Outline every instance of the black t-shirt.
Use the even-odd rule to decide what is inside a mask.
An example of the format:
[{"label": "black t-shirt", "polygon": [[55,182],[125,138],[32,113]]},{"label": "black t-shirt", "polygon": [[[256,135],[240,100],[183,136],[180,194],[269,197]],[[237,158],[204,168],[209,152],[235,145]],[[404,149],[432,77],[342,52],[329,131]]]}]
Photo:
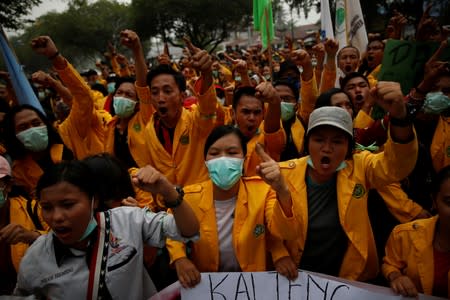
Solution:
[{"label": "black t-shirt", "polygon": [[316,184],[307,176],[308,225],[306,241],[299,267],[301,269],[330,275],[334,276],[338,276],[342,261],[346,251],[348,241],[340,223],[337,199],[336,182],[336,177],[329,181],[323,184]]}]

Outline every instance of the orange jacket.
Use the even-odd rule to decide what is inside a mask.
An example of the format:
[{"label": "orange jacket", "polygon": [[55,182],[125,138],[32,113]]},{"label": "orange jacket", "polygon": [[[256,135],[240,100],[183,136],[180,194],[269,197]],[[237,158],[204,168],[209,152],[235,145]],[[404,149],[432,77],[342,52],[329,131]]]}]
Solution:
[{"label": "orange jacket", "polygon": [[430,149],[432,160],[433,166],[436,171],[437,172],[444,167],[450,164],[450,117],[446,117],[440,116],[438,124],[435,131]]}]

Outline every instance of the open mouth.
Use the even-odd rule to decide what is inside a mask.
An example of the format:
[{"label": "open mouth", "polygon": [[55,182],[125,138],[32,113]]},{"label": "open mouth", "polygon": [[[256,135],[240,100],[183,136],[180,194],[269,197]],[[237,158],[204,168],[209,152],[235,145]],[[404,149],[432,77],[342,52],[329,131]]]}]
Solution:
[{"label": "open mouth", "polygon": [[329,157],[325,156],[323,157],[322,157],[320,161],[321,167],[323,169],[329,169],[331,165],[331,161]]},{"label": "open mouth", "polygon": [[53,232],[58,236],[58,238],[62,239],[66,239],[68,236],[72,231],[69,227],[54,227],[56,228],[52,228]]},{"label": "open mouth", "polygon": [[356,102],[358,102],[358,103],[363,101],[364,99],[364,97],[360,94],[356,95],[355,98]]},{"label": "open mouth", "polygon": [[346,65],[344,68],[347,73],[352,71],[352,67],[350,65]]},{"label": "open mouth", "polygon": [[168,113],[168,109],[165,107],[162,107],[158,108],[158,111],[160,115],[166,115]]},{"label": "open mouth", "polygon": [[368,56],[367,59],[369,62],[373,61],[374,59],[374,57],[372,56]]}]

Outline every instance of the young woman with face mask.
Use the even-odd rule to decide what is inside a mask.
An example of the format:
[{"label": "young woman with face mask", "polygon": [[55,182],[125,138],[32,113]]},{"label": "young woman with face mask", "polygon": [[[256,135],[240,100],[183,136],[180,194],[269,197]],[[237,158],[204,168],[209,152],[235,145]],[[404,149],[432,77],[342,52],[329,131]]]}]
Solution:
[{"label": "young woman with face mask", "polygon": [[167,206],[173,206],[173,216],[164,212],[154,213],[146,208],[142,209],[135,207],[119,207],[99,213],[94,213],[97,206],[97,185],[91,169],[82,161],[71,161],[55,165],[43,174],[39,181],[37,188],[38,201],[42,209],[42,216],[51,229],[50,233],[37,239],[27,252],[20,266],[15,295],[34,295],[38,298],[57,299],[147,299],[157,292],[143,264],[143,244],[159,247],[163,247],[167,237],[186,242],[198,239],[198,222],[191,209],[180,193],[158,172],[149,166],[139,170],[133,179],[134,183],[149,191],[161,194]]},{"label": "young woman with face mask", "polygon": [[[197,244],[187,245],[169,240],[167,245],[171,258],[171,262],[175,265],[180,283],[185,287],[195,286],[200,280],[200,272],[266,271],[266,246],[267,238],[273,234],[276,238],[293,238],[296,234],[291,235],[295,218],[289,217],[291,210],[290,194],[279,172],[278,164],[270,158],[261,145],[257,144],[257,150],[263,162],[258,166],[258,172],[271,186],[267,184],[259,177],[242,177],[244,160],[247,149],[244,135],[234,125],[216,127],[209,136],[205,144],[204,152],[205,162],[208,169],[210,180],[184,188],[186,200],[190,203],[201,225],[200,233],[201,237]],[[190,258],[187,258],[186,247],[190,247]]]},{"label": "young woman with face mask", "polygon": [[71,150],[63,144],[60,136],[44,115],[37,109],[29,105],[14,106],[11,111],[5,117],[4,122],[5,144],[9,154],[13,160],[12,169],[13,176],[17,185],[21,186],[32,196],[34,196],[34,191],[38,180],[45,170],[54,164],[64,160],[69,160],[73,159],[73,154]]},{"label": "young woman with face mask", "polygon": [[395,227],[386,245],[386,255],[383,260],[382,272],[395,292],[407,297],[416,297],[419,292],[424,294],[437,296],[445,298],[450,297],[450,166],[445,166],[437,175],[433,183],[433,204],[438,214],[434,217],[403,224]]},{"label": "young woman with face mask", "polygon": [[345,109],[338,107],[322,107],[314,110],[310,116],[305,147],[309,153],[307,157],[280,163],[281,171],[291,191],[295,213],[301,215],[300,232],[296,240],[287,242],[287,249],[296,265],[301,269],[362,281],[375,278],[378,271],[378,262],[375,243],[367,211],[367,193],[370,188],[377,188],[402,179],[407,176],[414,167],[417,156],[417,142],[411,123],[406,119],[406,108],[398,84],[385,83],[372,92],[377,97],[377,101],[391,113],[390,136],[383,152],[375,154],[364,151],[353,155],[353,129],[351,116]]},{"label": "young woman with face mask", "polygon": [[17,273],[19,266],[21,260],[29,246],[39,236],[47,232],[43,229],[48,227],[40,221],[40,210],[36,202],[30,199],[26,192],[21,189],[14,184],[11,174],[11,169],[9,163],[4,157],[0,156],[0,258],[0,276],[2,279],[0,282],[0,295],[8,295],[12,293],[16,284]]}]

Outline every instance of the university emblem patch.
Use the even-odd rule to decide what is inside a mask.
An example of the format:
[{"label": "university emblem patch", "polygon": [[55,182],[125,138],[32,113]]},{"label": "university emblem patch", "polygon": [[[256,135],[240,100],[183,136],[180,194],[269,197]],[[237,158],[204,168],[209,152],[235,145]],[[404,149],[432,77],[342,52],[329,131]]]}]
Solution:
[{"label": "university emblem patch", "polygon": [[362,197],[366,192],[364,186],[360,184],[356,184],[353,191],[352,195],[353,197],[358,199]]},{"label": "university emblem patch", "polygon": [[254,232],[253,233],[256,238],[263,234],[264,234],[265,230],[265,226],[261,224],[257,224],[254,229]]},{"label": "university emblem patch", "polygon": [[188,135],[184,135],[180,137],[180,140],[179,140],[182,145],[186,145],[189,144],[189,137]]}]

